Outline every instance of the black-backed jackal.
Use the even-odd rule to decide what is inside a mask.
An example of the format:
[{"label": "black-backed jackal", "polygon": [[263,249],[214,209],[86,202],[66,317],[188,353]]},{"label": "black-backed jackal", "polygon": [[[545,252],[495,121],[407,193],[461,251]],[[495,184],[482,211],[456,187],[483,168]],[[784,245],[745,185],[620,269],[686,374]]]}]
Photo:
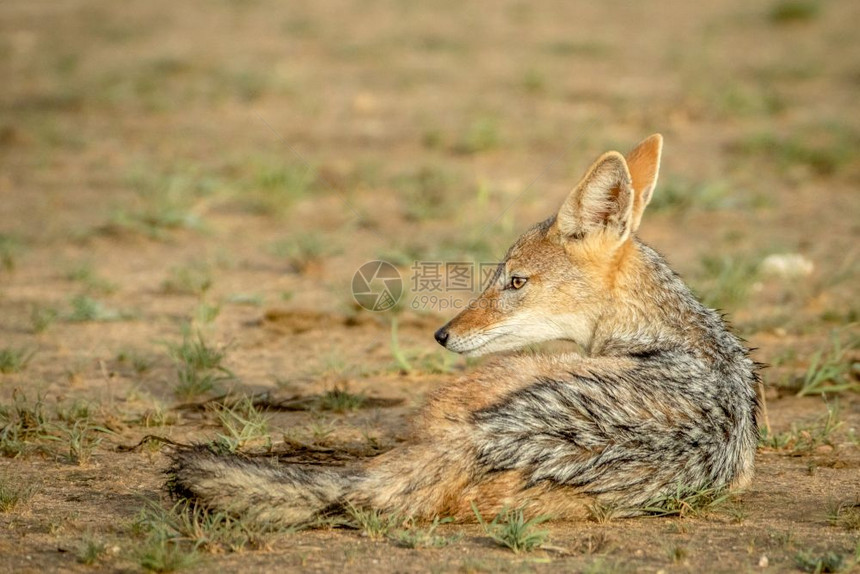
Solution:
[{"label": "black-backed jackal", "polygon": [[436,332],[437,341],[451,351],[471,355],[516,350],[533,343],[550,340],[574,340],[583,353],[505,355],[435,391],[415,418],[411,441],[355,468],[310,468],[297,465],[274,466],[240,458],[219,456],[202,447],[175,451],[168,481],[174,493],[263,522],[297,523],[352,505],[421,518],[448,516],[463,520],[473,518],[472,504],[485,516],[509,507],[563,519],[584,517],[589,504],[613,506],[620,515],[635,515],[644,506],[680,487],[742,487],[751,480],[757,440],[755,366],[741,342],[728,331],[719,314],[702,306],[659,254],[638,240],[635,235],[656,183],[663,139],[654,134],[625,156],[615,151],[604,154],[590,168],[554,216],[530,229],[510,248],[493,281],[476,302]]}]

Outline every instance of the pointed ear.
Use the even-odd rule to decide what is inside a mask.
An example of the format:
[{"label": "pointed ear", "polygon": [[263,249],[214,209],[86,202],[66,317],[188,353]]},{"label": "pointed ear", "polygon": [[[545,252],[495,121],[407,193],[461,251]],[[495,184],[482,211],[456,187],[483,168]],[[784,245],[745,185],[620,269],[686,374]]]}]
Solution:
[{"label": "pointed ear", "polygon": [[652,197],[658,176],[660,164],[663,140],[661,134],[653,134],[641,142],[631,151],[627,155],[626,160],[632,180],[632,184],[634,191],[632,233],[638,229],[645,209]]},{"label": "pointed ear", "polygon": [[619,242],[624,241],[631,232],[633,197],[630,174],[623,156],[619,152],[613,151],[603,155],[593,164],[579,184],[569,195],[557,214],[556,223],[563,238],[581,238],[593,233],[603,231],[617,235]]}]

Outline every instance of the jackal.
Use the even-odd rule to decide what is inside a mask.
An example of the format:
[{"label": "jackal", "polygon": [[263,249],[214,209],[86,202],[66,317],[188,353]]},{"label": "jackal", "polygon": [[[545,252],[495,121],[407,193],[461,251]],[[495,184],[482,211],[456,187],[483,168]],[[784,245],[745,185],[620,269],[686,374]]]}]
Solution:
[{"label": "jackal", "polygon": [[582,353],[506,354],[434,391],[414,420],[412,438],[404,445],[352,468],[313,468],[297,465],[274,466],[236,457],[221,457],[202,447],[174,451],[168,484],[174,493],[263,522],[295,524],[351,505],[419,518],[447,517],[473,519],[473,506],[490,517],[506,507],[563,519],[585,518],[589,506],[596,503],[617,509],[618,515],[634,516],[655,499],[674,493],[680,485],[701,488],[741,488],[751,480],[757,439],[756,366],[739,340],[729,332],[719,313],[704,307],[660,255],[637,239],[636,232],[656,184],[662,148],[662,136],[653,134],[625,156],[613,150],[599,157],[553,216],[531,228],[512,245],[487,289],[472,304],[435,333],[436,340],[450,351],[470,355],[516,350],[541,341],[566,340],[577,343]]}]

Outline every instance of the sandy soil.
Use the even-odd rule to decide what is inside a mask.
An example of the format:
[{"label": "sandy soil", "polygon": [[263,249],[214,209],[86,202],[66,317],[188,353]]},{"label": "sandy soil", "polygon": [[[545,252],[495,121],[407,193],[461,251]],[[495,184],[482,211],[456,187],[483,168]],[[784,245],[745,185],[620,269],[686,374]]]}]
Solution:
[{"label": "sandy soil", "polygon": [[[188,407],[228,392],[296,400],[338,389],[380,401],[341,413],[310,408],[269,413],[268,434],[276,451],[292,440],[324,448],[382,449],[403,438],[407,417],[429,390],[474,366],[436,346],[431,335],[454,311],[425,303],[411,288],[412,261],[495,261],[520,231],[551,213],[593,158],[607,149],[625,149],[655,130],[666,138],[660,184],[641,230],[707,301],[724,309],[763,363],[771,441],[762,441],[756,480],[728,509],[704,516],[548,525],[549,542],[537,551],[517,555],[494,545],[478,526],[441,525],[439,532],[453,541],[443,548],[408,549],[343,528],[273,534],[237,552],[210,544],[190,571],[361,571],[433,572],[790,571],[833,552],[846,570],[859,568],[858,523],[832,517],[834,505],[860,502],[858,359],[860,197],[859,4],[851,1],[576,3],[348,1],[280,3],[268,0],[121,3],[8,1],[0,7],[0,301],[0,349],[30,360],[0,375],[0,490],[33,486],[32,494],[1,514],[0,571],[139,571],[147,537],[135,523],[143,507],[160,497],[166,460],[157,448],[125,449],[151,434],[182,442],[210,440],[223,431],[214,411]],[[226,353],[215,389],[179,396],[177,363],[169,351],[189,328]],[[375,314],[356,307],[349,286],[360,264],[379,257],[398,264],[407,288],[397,310]],[[799,254],[813,266],[809,274],[769,274],[763,260],[773,254]],[[38,431],[13,444],[8,430],[41,400],[45,419]],[[820,374],[825,385],[842,384],[840,392],[796,397],[807,373]],[[445,305],[464,302],[470,293],[441,293]],[[101,548],[91,565],[84,564],[87,544]],[[392,345],[392,317],[397,317],[397,345]]]}]

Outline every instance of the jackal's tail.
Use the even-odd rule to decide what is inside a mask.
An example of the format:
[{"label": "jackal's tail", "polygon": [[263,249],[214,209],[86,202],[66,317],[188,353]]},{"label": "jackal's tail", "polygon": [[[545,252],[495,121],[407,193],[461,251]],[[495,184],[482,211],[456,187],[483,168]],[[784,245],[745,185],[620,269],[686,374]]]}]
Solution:
[{"label": "jackal's tail", "polygon": [[179,448],[170,454],[172,463],[168,470],[168,489],[176,496],[197,500],[206,506],[244,516],[257,523],[279,525],[300,523],[314,518],[319,512],[336,505],[347,488],[351,476],[345,473],[323,468],[306,468],[290,465],[275,467],[262,462],[234,456],[217,455],[203,445],[189,448]]}]

